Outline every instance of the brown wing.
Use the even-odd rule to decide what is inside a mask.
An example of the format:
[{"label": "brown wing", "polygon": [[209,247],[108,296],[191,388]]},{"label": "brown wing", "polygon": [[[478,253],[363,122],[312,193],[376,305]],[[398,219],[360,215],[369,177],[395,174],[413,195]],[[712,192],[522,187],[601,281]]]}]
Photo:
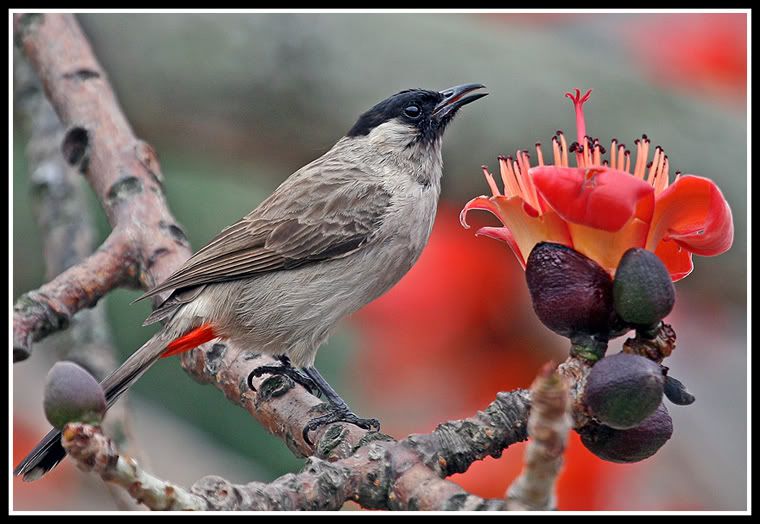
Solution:
[{"label": "brown wing", "polygon": [[165,281],[145,293],[139,300],[170,290],[251,277],[265,272],[289,269],[341,256],[358,249],[369,240],[380,224],[390,201],[390,194],[358,170],[322,163],[313,163],[293,175],[259,206],[247,216],[228,227],[195,254]]}]

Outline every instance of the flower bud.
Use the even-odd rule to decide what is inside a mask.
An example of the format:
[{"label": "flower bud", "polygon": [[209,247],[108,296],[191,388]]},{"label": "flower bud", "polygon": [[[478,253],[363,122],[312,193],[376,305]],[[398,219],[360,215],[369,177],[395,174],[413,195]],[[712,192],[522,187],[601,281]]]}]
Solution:
[{"label": "flower bud", "polygon": [[615,429],[627,429],[635,427],[655,412],[662,402],[665,378],[661,365],[641,356],[623,353],[620,353],[603,358],[595,363],[588,376],[585,388],[584,401],[592,415],[605,425]]},{"label": "flower bud", "polygon": [[625,321],[634,325],[650,326],[658,322],[670,313],[675,301],[675,290],[669,272],[657,255],[650,251],[640,248],[631,248],[623,255],[616,271],[613,288],[614,306],[617,313]]},{"label": "flower bud", "polygon": [[44,391],[44,409],[47,420],[56,428],[61,429],[69,422],[82,422],[90,424],[100,424],[106,410],[106,402],[104,392],[98,381],[82,367],[70,361],[60,361],[53,366],[47,376]]},{"label": "flower bud", "polygon": [[643,460],[655,454],[670,438],[673,432],[672,420],[665,407],[662,403],[653,414],[642,422],[639,426],[625,430],[614,429],[597,423],[588,424],[579,430],[582,442],[587,449],[603,460],[618,463],[631,463]]},{"label": "flower bud", "polygon": [[596,334],[607,334],[613,317],[612,296],[612,280],[608,273],[594,261],[570,248],[559,244],[543,242],[536,245],[529,255],[526,265],[526,278],[535,311],[540,320],[550,329],[561,335],[571,338],[579,333]]}]

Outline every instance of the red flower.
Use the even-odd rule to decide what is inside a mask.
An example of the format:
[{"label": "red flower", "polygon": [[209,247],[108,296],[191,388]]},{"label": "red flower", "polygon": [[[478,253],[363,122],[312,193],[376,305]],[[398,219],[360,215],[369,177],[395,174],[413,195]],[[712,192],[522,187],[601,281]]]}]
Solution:
[{"label": "red flower", "polygon": [[[480,196],[467,203],[460,215],[461,224],[467,229],[466,214],[473,209],[487,210],[497,216],[504,227],[481,227],[476,234],[498,239],[508,243],[524,268],[527,256],[538,242],[548,241],[566,245],[593,259],[613,275],[623,253],[631,247],[643,247],[656,253],[668,269],[674,282],[684,277],[692,271],[692,253],[705,256],[719,255],[729,249],[733,241],[733,226],[731,210],[719,189],[711,180],[697,176],[676,174],[675,181],[670,185],[668,157],[658,145],[649,161],[650,141],[646,135],[636,142],[636,159],[633,163],[630,152],[613,138],[608,159],[603,159],[606,150],[597,139],[586,135],[583,105],[589,98],[591,90],[583,96],[577,88],[574,95],[567,93],[575,105],[578,140],[568,147],[564,134],[560,131],[552,139],[553,165],[545,165],[540,143],[536,145],[538,167],[531,167],[529,153],[519,150],[515,157],[499,158],[504,194],[500,191],[493,177],[484,165],[483,170],[492,193],[492,197]],[[572,152],[577,167],[570,167],[569,158]]]},{"label": "red flower", "polygon": [[740,104],[746,104],[747,73],[748,69],[747,50],[748,13],[679,13],[675,14],[646,15],[633,17],[621,33],[622,40],[641,64],[641,70],[648,75],[652,82],[672,88],[679,88],[706,95],[722,97]]}]

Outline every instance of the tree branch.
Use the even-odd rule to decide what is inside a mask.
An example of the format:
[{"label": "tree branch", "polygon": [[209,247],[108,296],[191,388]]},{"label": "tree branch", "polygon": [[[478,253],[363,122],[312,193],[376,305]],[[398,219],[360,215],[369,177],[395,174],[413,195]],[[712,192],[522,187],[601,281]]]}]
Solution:
[{"label": "tree branch", "polygon": [[560,470],[568,433],[572,426],[568,388],[562,377],[553,371],[554,363],[549,363],[539,374],[531,387],[532,408],[528,421],[528,430],[531,440],[526,448],[523,471],[511,485],[507,493],[508,506],[510,510],[556,510],[555,483]]},{"label": "tree branch", "polygon": [[349,499],[368,509],[417,510],[506,510],[506,501],[485,499],[467,493],[460,486],[441,478],[456,471],[463,471],[474,461],[489,455],[498,456],[511,441],[525,440],[524,422],[528,408],[528,396],[525,390],[501,394],[483,411],[470,418],[440,425],[432,434],[413,435],[400,441],[376,434],[366,434],[372,437],[360,447],[331,462],[315,457],[310,458],[301,473],[285,475],[268,484],[257,482],[237,486],[218,476],[204,477],[193,486],[191,493],[207,501],[204,508],[184,490],[159,480],[141,470],[135,461],[119,456],[114,446],[97,428],[83,424],[69,424],[64,432],[64,447],[81,469],[96,472],[103,480],[121,485],[151,509],[276,510],[337,510]]},{"label": "tree branch", "polygon": [[119,286],[147,287],[168,277],[191,254],[187,238],[167,208],[162,187],[162,177],[156,154],[152,147],[136,138],[122,113],[107,79],[73,16],[64,14],[14,14],[14,32],[17,43],[38,75],[47,96],[65,128],[61,149],[67,163],[85,175],[102,203],[113,230],[106,242],[90,257],[65,271],[38,290],[25,294],[14,304],[14,362],[28,358],[33,343],[56,331],[66,328],[71,317],[83,308],[91,307],[109,291]]},{"label": "tree branch", "polygon": [[[274,362],[268,357],[245,351],[236,351],[226,344],[216,343],[208,352],[199,348],[182,355],[183,368],[200,383],[211,383],[223,392],[230,401],[244,408],[268,430],[282,439],[297,456],[314,456],[330,460],[346,458],[359,447],[373,440],[392,440],[390,436],[369,432],[351,424],[335,423],[324,426],[312,435],[313,447],[308,445],[302,438],[303,427],[313,418],[321,414],[326,405],[287,377],[280,375],[253,378],[254,391],[248,388],[248,377],[254,369]],[[508,393],[499,393],[495,401],[474,417],[440,424],[433,433],[426,435],[413,435],[403,441],[405,446],[415,451],[423,464],[443,476],[464,472],[475,461],[489,456],[498,457],[507,446],[527,439],[526,426],[530,402],[527,390],[519,390]]]},{"label": "tree branch", "polygon": [[[34,216],[41,234],[45,256],[45,273],[48,278],[52,278],[85,259],[93,252],[95,234],[82,177],[66,165],[60,150],[63,131],[57,116],[47,100],[29,66],[16,51],[14,55],[14,92],[22,122],[29,136],[26,152],[31,189]],[[90,310],[81,312],[66,331],[45,341],[55,349],[50,353],[56,360],[65,359],[77,362],[90,372],[96,379],[101,380],[117,366],[116,352],[112,344],[104,307],[102,303]],[[124,399],[111,410],[106,426],[109,434],[116,435],[118,447],[144,460],[145,453],[137,448],[131,430],[128,402]],[[131,497],[125,496],[123,491],[108,487],[117,507],[124,510],[140,509]]]},{"label": "tree branch", "polygon": [[[202,504],[185,490],[159,480],[142,471],[134,460],[118,456],[113,446],[93,427],[80,424],[69,425],[64,438],[77,444],[65,444],[66,449],[83,470],[95,470],[105,481],[119,484],[152,509],[197,509],[222,510],[337,510],[347,501],[353,501],[368,509],[405,510],[502,510],[549,509],[554,507],[553,487],[560,467],[567,434],[571,426],[568,387],[558,374],[544,374],[534,382],[530,392],[522,390],[501,394],[483,411],[467,419],[442,423],[430,434],[412,435],[398,442],[387,436],[337,424],[322,433],[316,450],[328,453],[331,462],[315,456],[310,458],[300,473],[285,475],[270,483],[253,482],[239,486],[217,476],[203,477],[190,489],[191,494],[203,500]],[[528,427],[534,439],[526,451],[526,468],[512,486],[507,501],[486,499],[472,495],[442,477],[466,470],[473,461],[498,455],[511,444],[528,438],[524,422],[528,415],[531,392],[537,407],[529,419]],[[263,412],[278,413],[277,420],[293,423],[279,428],[286,441],[295,442],[308,418],[296,399],[309,393],[286,377],[272,376],[253,384],[257,392],[245,391],[237,401],[243,406],[248,402],[268,407]],[[246,353],[235,359],[261,366],[260,356]],[[352,428],[365,434],[357,446],[349,449]],[[217,361],[198,368],[212,375]],[[149,495],[143,490],[135,491],[135,485],[142,487],[144,481],[150,486]],[[226,394],[234,389],[222,378],[220,390],[227,384]],[[196,365],[202,358],[203,352],[196,352]],[[252,414],[265,423],[270,419]]]},{"label": "tree branch", "polygon": [[62,443],[67,452],[82,471],[95,471],[104,481],[123,487],[137,502],[145,504],[148,508],[156,510],[202,510],[208,508],[202,499],[155,477],[143,471],[134,460],[120,456],[113,442],[103,434],[100,428],[78,423],[66,425],[62,434]]}]

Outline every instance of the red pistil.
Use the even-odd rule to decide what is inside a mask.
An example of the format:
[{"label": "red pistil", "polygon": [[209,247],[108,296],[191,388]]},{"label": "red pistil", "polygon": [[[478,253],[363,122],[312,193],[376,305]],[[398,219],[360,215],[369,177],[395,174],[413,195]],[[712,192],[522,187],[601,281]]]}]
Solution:
[{"label": "red pistil", "polygon": [[589,98],[592,91],[590,88],[585,94],[581,95],[580,89],[576,88],[574,96],[572,93],[566,93],[565,96],[570,98],[573,102],[576,114],[576,123],[578,142],[582,145],[586,134],[585,120],[582,107]]}]

